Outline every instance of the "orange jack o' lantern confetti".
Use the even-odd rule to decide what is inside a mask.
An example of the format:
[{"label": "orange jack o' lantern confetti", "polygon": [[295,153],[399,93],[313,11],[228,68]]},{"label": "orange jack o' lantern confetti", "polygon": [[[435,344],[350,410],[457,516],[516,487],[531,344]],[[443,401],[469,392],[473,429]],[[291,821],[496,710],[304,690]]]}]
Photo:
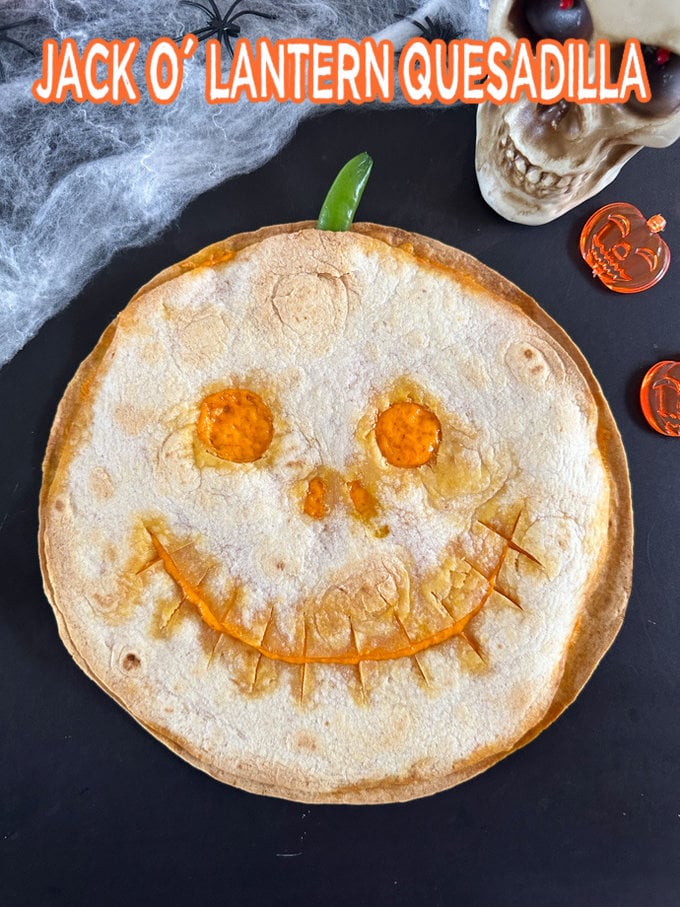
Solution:
[{"label": "orange jack o' lantern confetti", "polygon": [[651,367],[643,379],[640,395],[641,406],[646,419],[650,426],[656,431],[667,436],[680,437],[680,362],[674,361],[661,361]]}]

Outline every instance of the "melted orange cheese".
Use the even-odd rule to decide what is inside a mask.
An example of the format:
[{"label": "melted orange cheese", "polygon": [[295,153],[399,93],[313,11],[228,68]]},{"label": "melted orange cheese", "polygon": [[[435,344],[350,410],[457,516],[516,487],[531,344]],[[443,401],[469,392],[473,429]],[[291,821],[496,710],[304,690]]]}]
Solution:
[{"label": "melted orange cheese", "polygon": [[327,514],[328,510],[326,502],[326,486],[324,480],[318,477],[314,477],[309,481],[307,493],[304,501],[303,508],[304,513],[314,519],[321,519]]},{"label": "melted orange cheese", "polygon": [[256,392],[239,388],[228,388],[205,397],[201,404],[197,428],[198,436],[209,452],[222,459],[236,463],[246,463],[255,461],[262,457],[270,445],[274,433],[272,412]]},{"label": "melted orange cheese", "polygon": [[378,509],[376,500],[369,490],[358,480],[347,482],[347,486],[350,498],[358,514],[361,516],[369,519],[376,515]]},{"label": "melted orange cheese", "polygon": [[452,618],[448,625],[417,640],[409,636],[399,618],[394,615],[403,637],[402,644],[387,647],[373,646],[365,650],[360,647],[353,631],[352,636],[355,651],[311,653],[307,651],[306,637],[301,651],[289,651],[266,643],[267,633],[272,620],[273,608],[269,620],[259,643],[240,625],[230,620],[228,613],[220,618],[202,590],[186,578],[167,549],[153,532],[147,528],[155,550],[167,573],[181,590],[182,600],[191,603],[197,610],[201,618],[210,629],[238,640],[268,659],[297,665],[312,664],[331,664],[356,665],[368,660],[375,662],[410,657],[465,633],[470,621],[480,613],[495,591],[499,574],[509,547],[505,548],[494,569],[486,581],[487,588],[475,605],[458,619]]},{"label": "melted orange cheese", "polygon": [[382,454],[390,465],[406,468],[414,468],[427,464],[436,454],[441,442],[441,424],[437,416],[425,406],[414,402],[397,402],[379,414],[375,429],[376,441]]}]

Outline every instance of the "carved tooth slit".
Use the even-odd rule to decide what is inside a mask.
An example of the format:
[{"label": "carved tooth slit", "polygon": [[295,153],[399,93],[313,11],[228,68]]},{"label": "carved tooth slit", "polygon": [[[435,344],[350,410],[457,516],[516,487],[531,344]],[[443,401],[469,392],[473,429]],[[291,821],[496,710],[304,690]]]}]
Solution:
[{"label": "carved tooth slit", "polygon": [[515,542],[513,538],[521,517],[521,511],[516,520],[511,532],[508,537],[491,524],[481,520],[476,521],[482,526],[504,540],[510,549],[526,557],[542,569],[546,569],[535,556]]},{"label": "carved tooth slit", "polygon": [[494,590],[495,593],[501,597],[506,600],[515,607],[524,612],[524,609],[520,603],[513,597],[501,589],[497,587]]},{"label": "carved tooth slit", "polygon": [[[440,616],[453,619],[453,616],[451,612],[446,606],[442,600],[438,597],[434,591],[430,591],[428,594],[430,599],[433,603]],[[447,595],[450,593],[451,589],[449,588]]]},{"label": "carved tooth slit", "polygon": [[412,655],[412,660],[416,666],[423,680],[428,687],[430,686],[430,681],[425,671],[417,654]]},{"label": "carved tooth slit", "polygon": [[260,665],[262,658],[262,653],[258,652],[251,684],[250,691],[252,693],[254,692],[257,686]]},{"label": "carved tooth slit", "polygon": [[143,566],[136,571],[134,575],[138,576],[145,572],[157,564],[161,562],[160,556],[156,556],[148,562]]},{"label": "carved tooth slit", "polygon": [[477,641],[467,632],[463,632],[461,636],[468,645],[482,661],[486,661],[485,660],[480,647]]},{"label": "carved tooth slit", "polygon": [[274,607],[273,602],[270,607],[270,611],[263,633],[259,644],[261,648],[264,647],[266,637],[269,630],[272,624],[273,620]]},{"label": "carved tooth slit", "polygon": [[218,650],[223,644],[225,639],[224,635],[219,635],[217,640],[211,651],[208,661],[208,667],[211,666],[214,659],[218,652]]},{"label": "carved tooth slit", "polygon": [[170,623],[178,612],[182,605],[187,601],[186,597],[182,596],[171,612],[166,619],[161,621],[161,629],[166,630]]},{"label": "carved tooth slit", "polygon": [[301,666],[300,691],[300,703],[304,703],[305,689],[305,684],[307,663],[306,659],[307,655],[307,624],[305,619],[303,626],[303,660]]}]

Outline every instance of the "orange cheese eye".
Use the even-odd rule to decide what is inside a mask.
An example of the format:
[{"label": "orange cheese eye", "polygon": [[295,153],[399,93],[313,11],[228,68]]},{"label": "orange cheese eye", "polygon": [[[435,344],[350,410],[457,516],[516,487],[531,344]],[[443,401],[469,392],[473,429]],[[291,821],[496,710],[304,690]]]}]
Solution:
[{"label": "orange cheese eye", "polygon": [[410,402],[394,403],[386,410],[379,414],[375,428],[376,440],[381,452],[390,465],[406,468],[419,467],[429,462],[436,454],[441,441],[441,423],[433,412],[421,404]]},{"label": "orange cheese eye", "polygon": [[260,459],[268,448],[273,438],[273,416],[267,404],[254,392],[238,388],[228,388],[205,397],[201,404],[197,428],[198,435],[208,451],[219,458],[236,463],[246,463]]}]

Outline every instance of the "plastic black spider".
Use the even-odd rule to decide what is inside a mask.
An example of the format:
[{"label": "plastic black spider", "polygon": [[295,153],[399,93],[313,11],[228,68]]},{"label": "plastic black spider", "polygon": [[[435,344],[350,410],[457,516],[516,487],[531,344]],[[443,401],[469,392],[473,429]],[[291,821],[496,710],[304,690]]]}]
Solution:
[{"label": "plastic black spider", "polygon": [[405,16],[401,21],[409,21],[419,29],[424,39],[429,42],[436,40],[441,40],[447,43],[461,37],[462,32],[456,31],[455,27],[451,22],[434,20],[428,16],[424,17],[422,22],[415,19],[409,16]]},{"label": "plastic black spider", "polygon": [[[36,56],[37,53],[17,39],[11,37],[6,33],[11,30],[28,24],[32,24],[38,21],[34,16],[26,19],[0,26],[0,42],[11,44],[19,47],[32,56]],[[0,82],[6,81],[6,70],[0,58]]]},{"label": "plastic black spider", "polygon": [[224,15],[222,15],[214,0],[208,0],[210,8],[193,0],[181,0],[181,4],[197,8],[204,12],[208,17],[206,25],[193,31],[199,41],[205,40],[214,37],[223,42],[233,58],[233,50],[230,39],[239,37],[241,32],[241,24],[235,24],[235,20],[248,15],[271,20],[275,20],[276,16],[251,10],[242,10],[234,15],[234,11],[244,0],[235,0]]}]

